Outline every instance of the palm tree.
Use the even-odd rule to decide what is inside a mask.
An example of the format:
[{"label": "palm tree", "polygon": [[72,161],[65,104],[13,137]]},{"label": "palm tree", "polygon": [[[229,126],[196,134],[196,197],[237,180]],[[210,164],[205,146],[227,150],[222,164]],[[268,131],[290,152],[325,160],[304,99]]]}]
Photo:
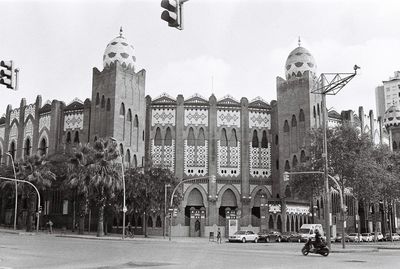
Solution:
[{"label": "palm tree", "polygon": [[[27,156],[26,159],[18,164],[18,169],[17,178],[31,182],[39,191],[43,191],[51,187],[52,182],[56,180],[56,175],[50,170],[49,165],[44,156],[36,155],[31,156]],[[35,202],[36,192],[32,187],[27,184],[19,184],[20,187],[28,202],[28,213],[26,225],[26,230],[31,231],[34,217],[35,207]]]},{"label": "palm tree", "polygon": [[101,140],[97,140],[93,146],[86,145],[76,151],[75,156],[71,161],[69,172],[69,176],[65,184],[75,190],[77,194],[79,202],[79,232],[83,234],[84,224],[84,218],[87,212],[90,200],[93,200],[98,210],[98,221],[97,236],[104,236],[104,209],[108,201],[114,197],[118,191],[122,189],[122,182],[120,174],[120,169],[116,161],[119,154],[116,144],[108,141]]}]

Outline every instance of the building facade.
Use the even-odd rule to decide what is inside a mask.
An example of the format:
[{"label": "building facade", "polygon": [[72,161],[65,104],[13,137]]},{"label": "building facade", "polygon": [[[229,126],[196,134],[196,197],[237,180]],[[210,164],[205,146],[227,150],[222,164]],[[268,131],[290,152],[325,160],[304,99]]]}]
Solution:
[{"label": "building facade", "polygon": [[[80,144],[90,143],[100,138],[116,138],[126,166],[141,167],[147,165],[162,166],[171,170],[179,180],[193,179],[182,185],[183,200],[172,226],[172,234],[183,236],[205,236],[219,227],[227,237],[231,224],[256,231],[264,230],[297,231],[303,223],[317,222],[323,223],[323,200],[303,201],[296,198],[283,178],[282,173],[294,169],[298,164],[309,161],[309,130],[322,126],[321,96],[310,92],[317,87],[316,63],[310,52],[300,46],[290,53],[285,64],[286,78],[277,77],[277,99],[269,103],[260,97],[249,101],[245,96],[238,100],[231,96],[218,98],[212,94],[208,99],[196,94],[186,98],[181,95],[174,97],[164,94],[154,98],[145,95],[146,70],[136,71],[134,49],[120,31],[120,35],[109,42],[103,56],[103,71],[93,68],[93,78],[91,98],[83,102],[77,99],[67,105],[61,101],[43,102],[39,95],[34,104],[27,104],[24,98],[18,108],[7,107],[5,116],[0,119],[0,163],[10,163],[7,153],[17,160],[33,154],[50,154],[69,151]],[[352,122],[364,133],[369,133],[376,144],[388,142],[388,136],[380,121],[376,120],[372,111],[365,115],[361,106],[358,111],[329,112],[328,125],[334,126],[344,121]],[[74,219],[73,203],[58,188],[45,194],[43,213],[64,226],[71,227]],[[361,224],[359,207],[348,193],[345,200],[349,208],[348,221],[349,231],[355,231]],[[153,212],[147,224],[151,234],[163,234],[163,212]],[[1,198],[0,223],[11,223],[13,210],[4,194]],[[338,219],[340,198],[334,191],[332,197],[333,229],[340,225]],[[143,216],[132,215],[128,218],[137,229],[143,226]],[[368,230],[369,220],[366,215],[367,224],[362,227]]]}]

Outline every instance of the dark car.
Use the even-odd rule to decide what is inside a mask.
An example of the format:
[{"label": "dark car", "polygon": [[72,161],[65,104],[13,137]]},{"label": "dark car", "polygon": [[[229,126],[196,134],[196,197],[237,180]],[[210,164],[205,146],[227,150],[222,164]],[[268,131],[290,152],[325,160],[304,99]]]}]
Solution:
[{"label": "dark car", "polygon": [[299,233],[293,232],[290,235],[289,240],[287,241],[292,242],[301,242],[301,235]]},{"label": "dark car", "polygon": [[259,238],[259,241],[270,242],[281,242],[282,240],[282,235],[281,233],[276,231],[272,231],[267,233],[263,231],[258,234]]},{"label": "dark car", "polygon": [[283,232],[285,233],[281,233],[281,241],[284,242],[290,242],[290,238],[291,234],[290,232]]}]

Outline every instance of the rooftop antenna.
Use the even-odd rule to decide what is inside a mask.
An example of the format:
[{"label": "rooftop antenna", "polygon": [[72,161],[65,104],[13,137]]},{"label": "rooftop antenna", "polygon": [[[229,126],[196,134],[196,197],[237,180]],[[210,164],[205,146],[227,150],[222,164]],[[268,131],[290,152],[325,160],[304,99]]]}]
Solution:
[{"label": "rooftop antenna", "polygon": [[299,35],[298,40],[298,45],[300,48],[301,44],[301,40]]},{"label": "rooftop antenna", "polygon": [[123,34],[123,30],[121,25],[120,30],[120,36],[121,38]]}]

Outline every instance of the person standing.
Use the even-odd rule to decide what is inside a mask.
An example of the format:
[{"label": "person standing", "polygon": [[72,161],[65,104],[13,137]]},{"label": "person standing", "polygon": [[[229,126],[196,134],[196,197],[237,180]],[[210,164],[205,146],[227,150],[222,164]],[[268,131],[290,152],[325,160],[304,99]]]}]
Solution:
[{"label": "person standing", "polygon": [[220,228],[218,228],[217,235],[217,243],[220,243],[218,244],[222,243],[221,233]]}]

